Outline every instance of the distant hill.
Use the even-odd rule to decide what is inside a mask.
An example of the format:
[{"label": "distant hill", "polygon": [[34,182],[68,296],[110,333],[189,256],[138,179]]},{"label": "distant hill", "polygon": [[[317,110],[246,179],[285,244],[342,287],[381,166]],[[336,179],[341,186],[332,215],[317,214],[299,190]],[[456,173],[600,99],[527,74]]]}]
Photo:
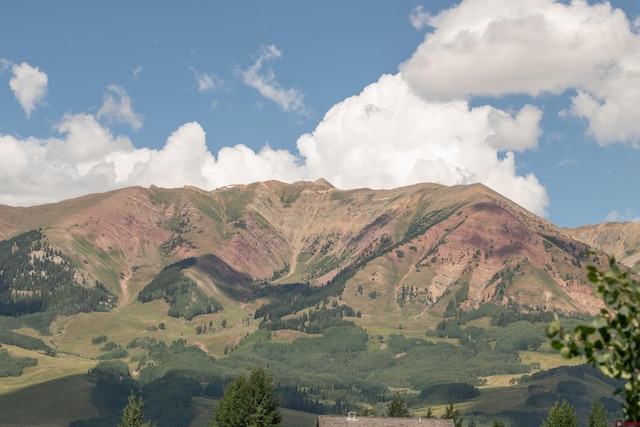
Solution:
[{"label": "distant hill", "polygon": [[632,222],[624,223],[605,223],[594,225],[587,225],[573,229],[569,229],[565,230],[570,236],[585,243],[594,248],[605,252],[614,256],[618,261],[637,272],[640,272],[640,223]]}]

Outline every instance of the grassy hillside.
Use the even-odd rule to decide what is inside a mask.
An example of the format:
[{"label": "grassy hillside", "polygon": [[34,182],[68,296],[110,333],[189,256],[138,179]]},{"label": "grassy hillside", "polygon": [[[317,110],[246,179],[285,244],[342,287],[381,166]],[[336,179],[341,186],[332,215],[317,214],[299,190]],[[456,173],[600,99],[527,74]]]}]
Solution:
[{"label": "grassy hillside", "polygon": [[35,385],[28,386],[18,389],[19,385],[14,383],[12,387],[2,383],[3,390],[11,389],[16,391],[8,393],[4,391],[0,400],[0,425],[9,427],[26,425],[41,427],[54,427],[65,426],[75,419],[96,416],[98,412],[88,399],[93,385],[84,373],[70,375],[70,372],[78,370],[54,364],[49,366],[56,371],[56,379],[49,379],[52,375],[43,370],[39,371],[43,376],[43,380]]}]

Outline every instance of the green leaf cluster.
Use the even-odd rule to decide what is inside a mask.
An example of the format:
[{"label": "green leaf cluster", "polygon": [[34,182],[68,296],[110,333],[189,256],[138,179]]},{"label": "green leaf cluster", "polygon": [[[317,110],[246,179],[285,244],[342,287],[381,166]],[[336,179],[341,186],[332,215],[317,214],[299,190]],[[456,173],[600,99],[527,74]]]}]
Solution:
[{"label": "green leaf cluster", "polygon": [[552,347],[557,350],[566,358],[584,355],[589,363],[598,368],[607,377],[625,379],[623,412],[628,421],[640,421],[640,283],[631,277],[629,272],[620,268],[613,257],[609,257],[609,270],[604,270],[594,266],[587,266],[588,278],[595,286],[594,294],[603,299],[605,306],[589,324],[581,324],[575,327],[572,332],[566,332],[557,320],[548,327],[547,333],[552,339]]}]

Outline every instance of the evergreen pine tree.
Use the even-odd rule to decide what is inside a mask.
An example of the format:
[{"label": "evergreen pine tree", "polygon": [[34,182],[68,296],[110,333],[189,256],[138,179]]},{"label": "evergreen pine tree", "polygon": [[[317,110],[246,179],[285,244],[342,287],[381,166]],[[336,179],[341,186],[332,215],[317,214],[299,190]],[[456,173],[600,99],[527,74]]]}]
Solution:
[{"label": "evergreen pine tree", "polygon": [[598,400],[594,400],[591,405],[589,417],[588,427],[604,427],[611,426],[607,420],[607,415],[606,410],[603,404]]},{"label": "evergreen pine tree", "polygon": [[225,389],[223,396],[215,410],[215,422],[209,426],[226,427],[255,427],[280,426],[282,420],[279,406],[281,398],[273,396],[273,379],[267,372],[265,366],[258,366],[252,370],[248,378],[241,376],[234,379]]},{"label": "evergreen pine tree", "polygon": [[445,413],[440,417],[443,419],[452,419],[454,422],[455,427],[462,427],[462,418],[460,414],[460,410],[454,408],[454,403],[452,399],[449,404],[445,409]]},{"label": "evergreen pine tree", "polygon": [[409,409],[404,400],[400,398],[397,392],[394,397],[389,404],[386,409],[386,417],[394,417],[398,418],[411,417]]},{"label": "evergreen pine tree", "polygon": [[121,421],[118,425],[118,427],[155,427],[150,423],[142,423],[143,415],[143,406],[144,406],[142,397],[139,397],[137,401],[134,394],[132,390],[130,396],[129,394],[128,402],[123,411]]},{"label": "evergreen pine tree", "polygon": [[543,427],[577,427],[577,417],[572,406],[565,400],[564,400],[560,406],[557,400],[548,417],[541,426]]}]

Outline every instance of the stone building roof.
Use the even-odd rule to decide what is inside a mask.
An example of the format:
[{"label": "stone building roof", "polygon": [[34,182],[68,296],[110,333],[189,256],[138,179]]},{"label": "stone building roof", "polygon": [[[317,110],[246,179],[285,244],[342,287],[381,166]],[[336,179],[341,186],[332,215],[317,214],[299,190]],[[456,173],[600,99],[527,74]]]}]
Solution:
[{"label": "stone building roof", "polygon": [[317,423],[317,427],[454,427],[454,420],[435,418],[405,418],[371,417],[350,415],[348,416],[318,416]]}]

